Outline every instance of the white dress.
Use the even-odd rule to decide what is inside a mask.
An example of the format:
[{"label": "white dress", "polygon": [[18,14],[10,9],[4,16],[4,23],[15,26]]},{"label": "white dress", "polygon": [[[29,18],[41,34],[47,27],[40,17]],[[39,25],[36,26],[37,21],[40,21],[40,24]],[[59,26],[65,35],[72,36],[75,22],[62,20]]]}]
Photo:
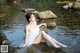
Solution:
[{"label": "white dress", "polygon": [[[28,34],[28,41],[26,47],[28,47],[33,44],[34,41],[40,33],[40,30],[38,26],[36,28],[31,28],[29,34]],[[24,38],[25,36],[20,36],[23,37],[23,39],[20,39],[19,42],[17,42],[17,43],[12,45],[14,47],[18,47],[24,44],[24,41],[25,39]],[[16,41],[17,41],[17,40]]]},{"label": "white dress", "polygon": [[31,28],[29,33],[28,36],[28,41],[26,46],[28,47],[33,44],[33,42],[38,35],[39,35],[40,31],[39,27],[35,27],[37,28]]}]

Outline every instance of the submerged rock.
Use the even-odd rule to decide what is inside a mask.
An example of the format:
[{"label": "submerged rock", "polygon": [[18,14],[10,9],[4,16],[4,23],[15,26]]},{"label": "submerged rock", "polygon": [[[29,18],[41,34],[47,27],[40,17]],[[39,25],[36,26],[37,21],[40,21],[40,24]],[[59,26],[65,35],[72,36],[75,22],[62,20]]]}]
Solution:
[{"label": "submerged rock", "polygon": [[41,19],[45,19],[52,18],[56,18],[57,16],[50,10],[46,10],[48,11],[43,11],[38,13],[38,15],[40,18]]}]

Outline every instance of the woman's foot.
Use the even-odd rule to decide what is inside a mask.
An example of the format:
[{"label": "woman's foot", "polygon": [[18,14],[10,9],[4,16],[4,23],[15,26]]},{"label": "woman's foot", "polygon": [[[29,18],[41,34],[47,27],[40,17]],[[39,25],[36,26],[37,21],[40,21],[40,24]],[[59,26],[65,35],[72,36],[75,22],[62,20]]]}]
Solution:
[{"label": "woman's foot", "polygon": [[62,48],[66,48],[67,46],[61,43],[55,43]]},{"label": "woman's foot", "polygon": [[66,48],[68,46],[65,45],[60,46]]},{"label": "woman's foot", "polygon": [[58,45],[62,48],[66,48],[68,46],[64,45]]}]

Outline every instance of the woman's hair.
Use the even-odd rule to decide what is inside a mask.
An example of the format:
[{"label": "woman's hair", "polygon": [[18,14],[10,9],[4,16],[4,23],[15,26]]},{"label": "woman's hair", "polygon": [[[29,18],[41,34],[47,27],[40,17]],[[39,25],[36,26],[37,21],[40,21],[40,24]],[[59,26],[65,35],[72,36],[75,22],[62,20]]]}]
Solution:
[{"label": "woman's hair", "polygon": [[27,13],[26,16],[25,16],[27,21],[29,22],[31,21],[29,21],[30,17],[33,13]]}]

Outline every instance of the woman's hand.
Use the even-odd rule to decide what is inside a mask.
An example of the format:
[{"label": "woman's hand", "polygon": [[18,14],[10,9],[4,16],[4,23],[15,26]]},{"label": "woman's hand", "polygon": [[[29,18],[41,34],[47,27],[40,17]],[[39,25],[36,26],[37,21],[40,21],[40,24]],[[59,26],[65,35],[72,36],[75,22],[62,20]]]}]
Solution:
[{"label": "woman's hand", "polygon": [[47,24],[46,23],[43,23],[38,25],[40,28],[42,25],[47,26]]},{"label": "woman's hand", "polygon": [[47,26],[47,24],[46,23],[42,23],[42,25]]}]

